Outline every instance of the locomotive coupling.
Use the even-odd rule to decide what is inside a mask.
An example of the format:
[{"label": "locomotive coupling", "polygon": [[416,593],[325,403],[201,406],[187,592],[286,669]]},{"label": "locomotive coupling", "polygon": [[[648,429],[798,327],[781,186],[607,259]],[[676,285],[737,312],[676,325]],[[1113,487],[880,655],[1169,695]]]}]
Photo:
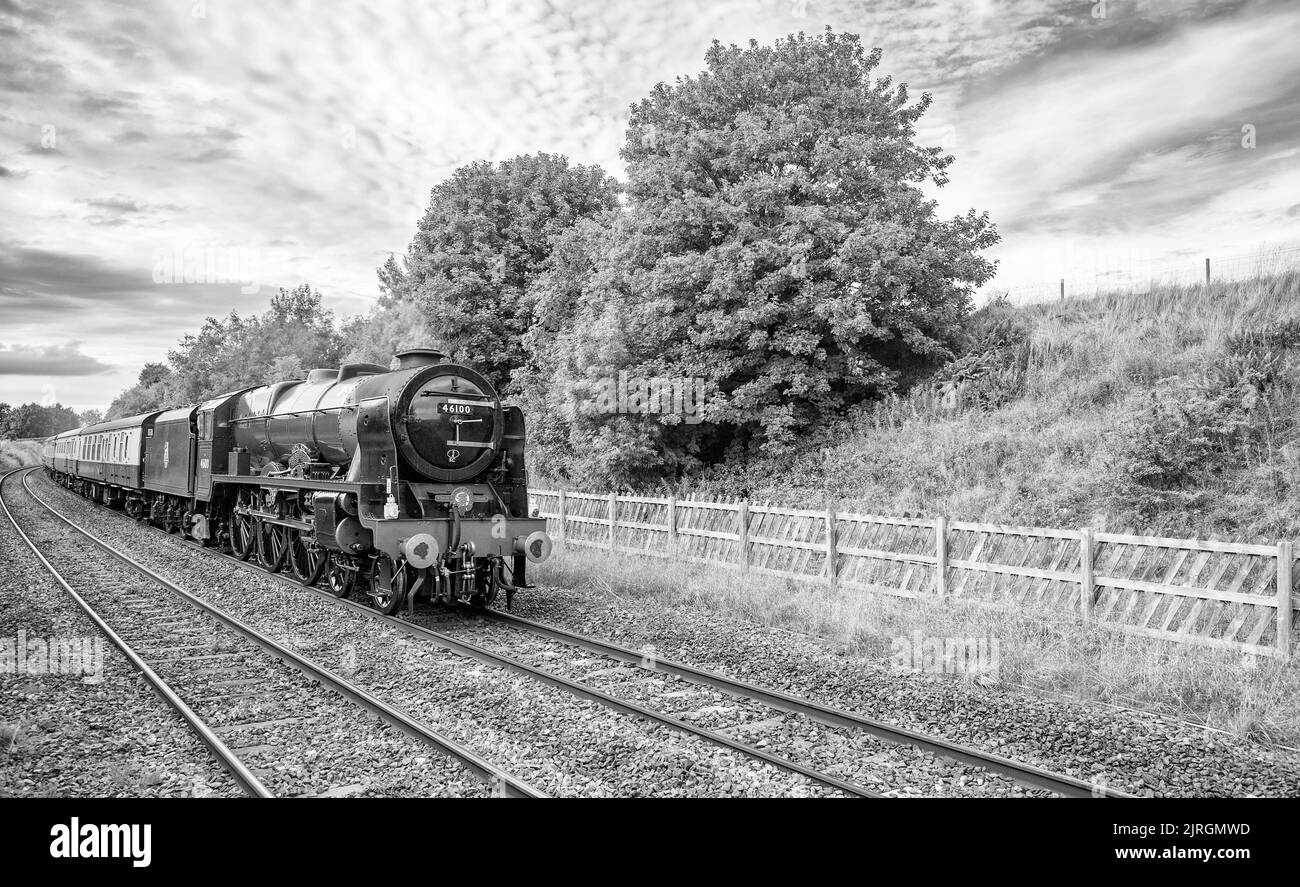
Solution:
[{"label": "locomotive coupling", "polygon": [[515,553],[525,555],[531,562],[540,563],[545,561],[551,556],[553,545],[551,538],[545,531],[537,530],[526,537],[520,536],[515,538]]}]

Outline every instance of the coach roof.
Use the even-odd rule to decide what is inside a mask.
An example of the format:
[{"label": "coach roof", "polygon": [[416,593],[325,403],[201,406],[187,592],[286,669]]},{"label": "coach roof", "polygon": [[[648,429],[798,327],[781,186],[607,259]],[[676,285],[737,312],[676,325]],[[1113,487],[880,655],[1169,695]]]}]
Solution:
[{"label": "coach roof", "polygon": [[130,428],[140,427],[149,419],[159,415],[162,411],[155,411],[126,418],[104,422],[82,428],[76,433],[81,434],[90,434]]},{"label": "coach roof", "polygon": [[197,407],[193,406],[179,408],[164,412],[158,415],[155,420],[155,425],[167,422],[172,422],[191,419]]}]

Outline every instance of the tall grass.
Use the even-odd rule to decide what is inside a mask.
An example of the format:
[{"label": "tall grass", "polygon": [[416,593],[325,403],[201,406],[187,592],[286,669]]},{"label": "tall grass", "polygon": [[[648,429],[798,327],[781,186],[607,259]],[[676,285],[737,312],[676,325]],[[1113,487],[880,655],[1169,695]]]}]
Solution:
[{"label": "tall grass", "polygon": [[10,440],[0,440],[0,472],[23,466],[38,464],[40,460],[42,442],[35,440],[14,441]]},{"label": "tall grass", "polygon": [[1000,312],[1026,336],[996,378],[993,394],[976,384],[974,398],[960,385],[923,385],[904,396],[870,407],[825,432],[802,453],[725,467],[697,484],[700,492],[791,502],[837,502],[847,510],[884,514],[946,514],[952,518],[1033,525],[1072,526],[1269,541],[1300,535],[1300,510],[1292,506],[1300,486],[1300,429],[1290,417],[1300,413],[1300,349],[1286,349],[1279,378],[1265,405],[1272,413],[1213,468],[1168,490],[1146,491],[1116,475],[1125,452],[1141,436],[1144,413],[1173,380],[1193,389],[1236,340],[1300,320],[1300,270],[1286,270],[1237,282],[1159,287],[1137,293],[1110,293],[1022,307],[994,304],[983,313]]}]

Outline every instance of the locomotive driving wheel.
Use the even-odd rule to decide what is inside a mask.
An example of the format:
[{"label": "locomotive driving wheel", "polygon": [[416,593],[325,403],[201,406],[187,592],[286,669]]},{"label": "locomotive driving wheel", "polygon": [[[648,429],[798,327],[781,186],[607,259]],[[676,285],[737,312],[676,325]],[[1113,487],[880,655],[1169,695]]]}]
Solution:
[{"label": "locomotive driving wheel", "polygon": [[235,513],[232,517],[230,523],[230,542],[233,553],[240,561],[248,561],[254,553],[256,547],[255,528],[253,519],[247,515]]},{"label": "locomotive driving wheel", "polygon": [[276,573],[283,569],[288,558],[290,548],[289,533],[289,528],[278,524],[262,523],[260,529],[256,534],[258,545],[257,555],[260,565],[269,572]]},{"label": "locomotive driving wheel", "polygon": [[[406,598],[414,579],[414,572],[404,560],[395,564],[386,556],[381,555],[374,565],[370,573],[370,596],[376,608],[386,615],[392,615],[399,610]],[[391,572],[391,578],[386,589],[382,577],[385,572]]]},{"label": "locomotive driving wheel", "polygon": [[327,559],[324,552],[314,547],[314,543],[304,539],[302,531],[293,531],[289,556],[289,567],[295,578],[305,586],[312,586],[318,581],[326,565]]}]

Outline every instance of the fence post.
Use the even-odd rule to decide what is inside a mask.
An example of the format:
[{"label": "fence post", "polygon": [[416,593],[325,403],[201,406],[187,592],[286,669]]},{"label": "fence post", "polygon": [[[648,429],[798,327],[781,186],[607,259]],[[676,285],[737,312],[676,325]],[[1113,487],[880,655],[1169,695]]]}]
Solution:
[{"label": "fence post", "polygon": [[947,538],[947,527],[948,519],[941,514],[935,521],[936,548],[937,560],[935,568],[935,589],[937,596],[946,597],[947,593],[947,575],[948,561]]},{"label": "fence post", "polygon": [[1292,573],[1293,557],[1293,543],[1289,541],[1278,542],[1277,564],[1276,601],[1277,607],[1276,638],[1277,656],[1283,661],[1288,661],[1291,654],[1293,608],[1291,599],[1293,579]]},{"label": "fence post", "polygon": [[749,520],[749,504],[747,500],[742,500],[737,511],[740,553],[740,564],[742,571],[748,572],[750,566],[749,547],[749,530],[748,526]]},{"label": "fence post", "polygon": [[837,523],[834,506],[830,505],[826,509],[827,565],[827,572],[829,583],[832,589],[836,589],[838,585]]},{"label": "fence post", "polygon": [[560,490],[558,496],[558,533],[560,540],[562,546],[567,547],[566,510],[566,491]]},{"label": "fence post", "polygon": [[1205,263],[1205,278],[1207,287],[1210,283],[1211,278],[1210,263],[1210,258],[1206,256]]},{"label": "fence post", "polygon": [[1060,278],[1060,297],[1063,301],[1065,294],[1065,282],[1064,278]]},{"label": "fence post", "polygon": [[617,515],[617,493],[612,491],[609,495],[608,510],[608,547],[611,552],[615,550],[616,519]]},{"label": "fence post", "polygon": [[674,555],[676,554],[678,541],[677,534],[677,503],[675,495],[669,495],[667,506],[667,529],[669,546]]},{"label": "fence post", "polygon": [[1080,570],[1081,616],[1086,623],[1093,618],[1093,607],[1095,600],[1095,583],[1093,567],[1093,531],[1091,527],[1085,527],[1080,530]]}]

